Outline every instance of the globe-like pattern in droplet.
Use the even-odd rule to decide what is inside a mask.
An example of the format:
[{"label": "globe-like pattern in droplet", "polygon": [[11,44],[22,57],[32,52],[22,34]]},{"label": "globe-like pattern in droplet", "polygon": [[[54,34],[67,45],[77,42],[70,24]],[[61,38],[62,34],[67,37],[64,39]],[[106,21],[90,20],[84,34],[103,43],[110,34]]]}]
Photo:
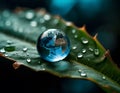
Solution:
[{"label": "globe-like pattern in droplet", "polygon": [[38,53],[39,53],[41,58],[45,60],[50,62],[54,62],[62,60],[69,54],[70,50],[70,42],[67,36],[61,31],[57,29],[48,29],[48,30],[42,33],[39,38],[37,43],[37,47]]}]

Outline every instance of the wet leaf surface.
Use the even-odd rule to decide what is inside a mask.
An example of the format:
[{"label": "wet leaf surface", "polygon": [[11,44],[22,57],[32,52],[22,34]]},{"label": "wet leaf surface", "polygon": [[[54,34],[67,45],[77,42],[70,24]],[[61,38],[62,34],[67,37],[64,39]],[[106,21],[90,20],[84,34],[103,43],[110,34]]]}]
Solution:
[{"label": "wet leaf surface", "polygon": [[[45,10],[41,9],[42,10],[37,10],[24,9],[22,10],[12,12],[14,11],[5,10],[1,11],[0,20],[0,50],[0,60],[6,59],[14,63],[11,65],[15,68],[13,69],[18,69],[21,65],[32,69],[35,71],[43,72],[47,72],[61,78],[73,78],[89,80],[95,83],[105,91],[108,93],[119,93],[120,91],[120,71],[117,67],[112,60],[110,56],[109,51],[106,51],[96,38],[91,36],[86,32],[85,27],[79,28],[75,27],[71,22],[67,22],[65,21],[61,18],[57,16],[53,16],[47,13],[45,13]],[[46,30],[51,28],[58,29],[62,30],[65,34],[66,33],[70,40],[71,46],[71,50],[69,55],[65,59],[58,62],[51,63],[41,59],[37,51],[36,46],[39,35]]]}]

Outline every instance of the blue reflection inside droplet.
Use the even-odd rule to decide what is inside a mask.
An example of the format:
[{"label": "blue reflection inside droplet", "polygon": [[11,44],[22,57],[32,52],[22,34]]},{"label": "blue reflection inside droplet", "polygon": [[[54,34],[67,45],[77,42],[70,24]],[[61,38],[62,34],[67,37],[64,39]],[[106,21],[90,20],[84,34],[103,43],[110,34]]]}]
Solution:
[{"label": "blue reflection inside droplet", "polygon": [[48,30],[42,33],[39,38],[37,44],[37,48],[38,52],[43,59],[50,62],[54,62],[59,61],[65,58],[69,54],[70,50],[70,42],[67,36],[61,31],[57,29],[48,29]]}]

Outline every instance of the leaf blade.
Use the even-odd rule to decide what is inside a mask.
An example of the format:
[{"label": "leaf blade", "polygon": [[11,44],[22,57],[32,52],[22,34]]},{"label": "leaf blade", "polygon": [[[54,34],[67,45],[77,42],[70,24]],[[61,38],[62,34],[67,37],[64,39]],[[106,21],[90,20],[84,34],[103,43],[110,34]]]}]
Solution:
[{"label": "leaf blade", "polygon": [[[5,27],[0,26],[1,28],[0,37],[2,37],[0,46],[1,49],[5,47],[6,43],[4,43],[5,41],[10,40],[14,41],[15,46],[17,46],[16,50],[11,52],[8,52],[9,57],[17,61],[18,62],[22,63],[22,65],[26,66],[38,71],[47,71],[60,77],[78,78],[83,79],[87,79],[96,83],[102,88],[106,91],[110,91],[108,93],[115,91],[118,92],[120,91],[120,85],[119,87],[120,81],[119,77],[120,75],[120,70],[111,62],[113,62],[110,57],[109,54],[106,57],[106,51],[100,43],[96,39],[91,37],[87,32],[83,31],[83,29],[79,29],[73,25],[69,24],[71,23],[66,23],[65,21],[61,19],[57,19],[53,17],[49,20],[51,21],[47,21],[44,23],[39,23],[41,24],[37,27],[31,27],[30,23],[31,21],[24,19],[26,18],[21,18],[21,14],[17,14],[10,12],[11,17],[5,19],[8,20],[15,19],[18,25],[18,27],[17,32],[13,27],[12,30],[9,26]],[[54,63],[54,65],[50,63],[48,63],[39,58],[39,56],[36,50],[36,42],[40,34],[47,29],[49,29],[50,28],[58,28],[64,31],[68,36],[69,37],[72,44],[71,49],[72,49],[69,56],[63,61],[58,63]],[[87,69],[87,77],[80,77],[80,73],[78,71],[80,66],[82,69],[82,67]],[[40,19],[42,19],[46,14],[41,14],[40,16],[33,20],[35,21],[39,18]],[[82,59],[77,57],[79,52],[83,54],[84,56]],[[26,47],[26,45],[28,49],[27,53],[24,53],[23,48]],[[87,53],[82,52],[82,49],[86,49],[87,51]],[[104,76],[108,79],[107,80],[103,80],[102,77],[103,76]],[[57,20],[55,24],[54,25],[50,23],[52,23],[55,21],[53,20]],[[31,59],[30,61],[32,62],[27,62],[28,57],[29,58]],[[76,69],[73,65],[77,66],[78,65],[79,67]],[[22,29],[24,30],[22,33],[20,29]],[[43,30],[40,31],[38,30],[42,28]],[[103,86],[107,84],[108,85],[107,87]],[[77,72],[76,76],[73,75]],[[77,49],[74,49],[75,45]],[[94,72],[89,72],[89,70],[92,71],[93,71]],[[91,73],[95,73],[93,75],[93,77]],[[108,89],[109,86],[112,89]],[[87,41],[87,43],[86,43],[83,41]],[[109,70],[108,67],[111,67]],[[70,68],[72,68],[74,69],[70,69]],[[72,72],[71,70],[72,70],[74,71]],[[24,10],[23,13],[24,15]],[[102,80],[102,85],[101,83]],[[18,43],[19,41],[19,45]],[[96,51],[97,49],[97,53]],[[98,77],[99,75],[99,79]]]}]

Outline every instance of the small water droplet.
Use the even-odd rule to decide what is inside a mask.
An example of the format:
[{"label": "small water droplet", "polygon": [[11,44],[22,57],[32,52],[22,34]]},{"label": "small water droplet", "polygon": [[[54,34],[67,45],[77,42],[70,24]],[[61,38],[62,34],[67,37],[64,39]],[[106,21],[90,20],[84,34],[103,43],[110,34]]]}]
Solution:
[{"label": "small water droplet", "polygon": [[74,29],[73,28],[72,33],[75,34],[76,30]]},{"label": "small water droplet", "polygon": [[80,73],[83,71],[80,69],[77,71]]},{"label": "small water droplet", "polygon": [[5,23],[6,26],[11,26],[11,21],[7,20]]},{"label": "small water droplet", "polygon": [[85,77],[87,76],[87,73],[86,73],[80,69],[78,71],[80,74],[80,76]]},{"label": "small water droplet", "polygon": [[94,53],[97,57],[99,54],[99,49],[94,49]]},{"label": "small water droplet", "polygon": [[51,16],[49,14],[45,14],[47,15],[44,15],[44,19],[47,21],[51,19]]},{"label": "small water droplet", "polygon": [[89,41],[85,38],[81,38],[83,44],[87,44]]},{"label": "small water droplet", "polygon": [[83,57],[83,54],[82,53],[78,53],[78,56],[76,57],[81,58]]},{"label": "small water droplet", "polygon": [[82,49],[82,53],[86,53],[86,49]]},{"label": "small water droplet", "polygon": [[90,61],[89,57],[88,59],[87,57],[87,61]]},{"label": "small water droplet", "polygon": [[80,76],[85,77],[88,75],[83,71],[80,73]]},{"label": "small water droplet", "polygon": [[74,38],[77,38],[78,36],[79,35],[74,35]]},{"label": "small water droplet", "polygon": [[38,61],[38,65],[39,64],[42,62]]},{"label": "small water droplet", "polygon": [[73,50],[77,49],[77,46],[73,46],[72,48]]},{"label": "small water droplet", "polygon": [[28,57],[26,61],[29,63],[31,62],[31,59],[29,58]]},{"label": "small water droplet", "polygon": [[89,48],[90,51],[93,51],[93,48]]},{"label": "small water droplet", "polygon": [[29,49],[25,47],[24,49],[23,47],[23,52],[25,52]]},{"label": "small water droplet", "polygon": [[25,15],[25,18],[28,19],[33,19],[35,15],[33,11],[27,11]]},{"label": "small water droplet", "polygon": [[1,53],[5,53],[6,52],[4,48],[3,47],[0,51]]},{"label": "small water droplet", "polygon": [[46,29],[45,25],[44,27],[43,25],[40,29],[42,30],[40,31],[45,31]]},{"label": "small water droplet", "polygon": [[44,23],[46,21],[42,18],[41,17],[39,22],[41,23]]},{"label": "small water droplet", "polygon": [[53,22],[54,25],[56,25],[60,22],[59,21],[58,19],[54,19]]},{"label": "small water droplet", "polygon": [[13,42],[9,40],[5,41],[8,43],[6,44],[12,44]]},{"label": "small water droplet", "polygon": [[105,80],[107,78],[104,76],[102,76],[102,79]]},{"label": "small water droplet", "polygon": [[6,51],[10,52],[15,51],[15,46],[11,45],[7,45],[4,47],[5,51]]},{"label": "small water droplet", "polygon": [[27,56],[29,56],[29,53],[26,53]]},{"label": "small water droplet", "polygon": [[45,64],[43,64],[40,66],[40,70],[45,70]]},{"label": "small water droplet", "polygon": [[30,24],[32,27],[36,27],[37,26],[37,22],[35,21],[31,21]]},{"label": "small water droplet", "polygon": [[72,22],[66,22],[66,26],[71,26],[72,24]]},{"label": "small water droplet", "polygon": [[8,57],[8,55],[6,54],[3,56]]},{"label": "small water droplet", "polygon": [[45,70],[45,68],[40,69],[43,70]]}]

